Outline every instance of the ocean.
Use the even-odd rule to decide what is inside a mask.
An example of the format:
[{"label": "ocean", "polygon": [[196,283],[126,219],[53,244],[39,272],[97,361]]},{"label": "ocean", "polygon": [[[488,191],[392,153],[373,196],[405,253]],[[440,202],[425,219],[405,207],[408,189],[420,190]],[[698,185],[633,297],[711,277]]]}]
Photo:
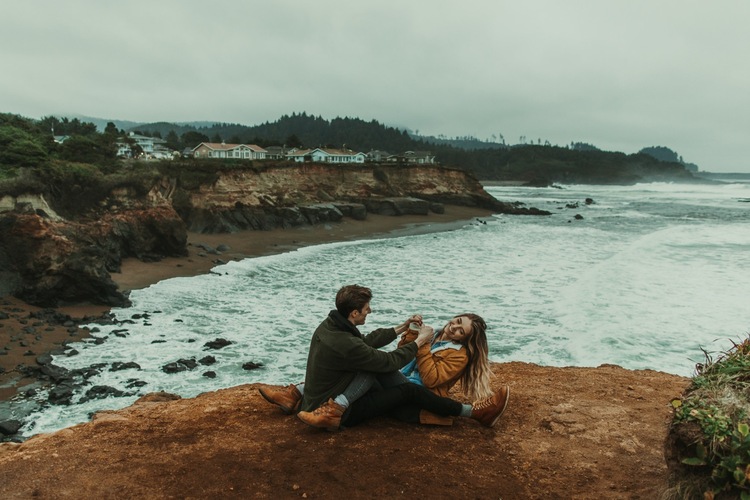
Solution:
[{"label": "ocean", "polygon": [[[147,392],[164,391],[188,397],[226,387],[255,382],[286,384],[303,380],[310,334],[332,307],[336,291],[344,284],[356,283],[373,289],[372,311],[361,331],[396,325],[414,313],[423,314],[426,323],[439,328],[457,313],[476,312],[487,320],[491,360],[499,362],[520,361],[550,366],[595,366],[612,363],[631,369],[653,369],[690,377],[705,350],[715,356],[750,334],[750,181],[708,185],[676,184],[641,184],[633,186],[562,186],[558,188],[490,187],[486,190],[502,201],[518,201],[552,212],[551,217],[499,215],[468,221],[462,228],[449,231],[318,245],[283,254],[253,258],[216,267],[211,274],[166,280],[131,294],[132,307],[113,311],[122,324],[105,328],[73,346],[80,354],[56,356],[53,363],[72,370],[100,364],[100,373],[90,378],[68,406],[47,406],[31,415],[22,431],[26,435],[52,431],[87,420],[94,411],[126,407]],[[161,368],[180,359],[198,361],[212,355],[216,362],[177,373],[167,374]],[[80,402],[93,386],[110,386],[126,395]],[[205,344],[220,338],[232,343],[220,349],[209,349]],[[141,367],[112,371],[113,363],[136,362]],[[262,364],[258,369],[244,370],[245,363]],[[47,394],[40,390],[39,401],[45,401]]]}]

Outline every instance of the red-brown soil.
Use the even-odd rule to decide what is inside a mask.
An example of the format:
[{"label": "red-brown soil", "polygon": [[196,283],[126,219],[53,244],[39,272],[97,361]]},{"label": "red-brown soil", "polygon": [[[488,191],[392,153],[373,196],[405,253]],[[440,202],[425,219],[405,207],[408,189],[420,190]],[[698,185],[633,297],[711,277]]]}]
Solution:
[{"label": "red-brown soil", "polygon": [[679,396],[689,379],[654,371],[630,371],[612,365],[595,368],[551,368],[516,362],[493,365],[496,386],[507,383],[511,386],[511,401],[505,415],[493,430],[466,419],[458,419],[453,427],[431,427],[407,424],[383,418],[335,433],[309,428],[294,417],[284,415],[260,397],[254,384],[204,394],[196,398],[157,402],[141,402],[123,410],[100,412],[91,422],[46,435],[35,436],[22,444],[0,444],[0,498],[505,498],[575,498],[580,499],[657,498],[668,487],[668,473],[662,451],[671,413],[670,400]]}]

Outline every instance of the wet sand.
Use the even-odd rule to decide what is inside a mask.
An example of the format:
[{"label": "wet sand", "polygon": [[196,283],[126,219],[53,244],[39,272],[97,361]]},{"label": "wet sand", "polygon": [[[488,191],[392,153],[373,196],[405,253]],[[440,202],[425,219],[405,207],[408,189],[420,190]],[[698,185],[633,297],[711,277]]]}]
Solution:
[{"label": "wet sand", "polygon": [[[112,278],[123,291],[141,289],[168,278],[204,274],[217,265],[231,261],[292,251],[302,247],[331,242],[358,240],[437,232],[457,229],[474,220],[491,216],[491,212],[484,209],[446,205],[444,214],[397,216],[368,215],[366,220],[360,221],[346,218],[341,222],[296,228],[217,234],[188,233],[188,256],[146,263],[133,259],[123,261],[120,273],[113,273]],[[0,297],[0,319],[0,339],[0,401],[8,400],[35,382],[36,378],[24,377],[18,365],[35,366],[37,357],[60,348],[65,341],[77,341],[89,335],[88,330],[77,326],[83,319],[100,317],[110,311],[108,306],[85,304],[57,308],[54,312],[68,315],[74,320],[66,325],[49,319],[42,308],[32,306],[10,296]],[[229,249],[216,253],[206,251],[206,247],[215,249],[222,244]]]}]

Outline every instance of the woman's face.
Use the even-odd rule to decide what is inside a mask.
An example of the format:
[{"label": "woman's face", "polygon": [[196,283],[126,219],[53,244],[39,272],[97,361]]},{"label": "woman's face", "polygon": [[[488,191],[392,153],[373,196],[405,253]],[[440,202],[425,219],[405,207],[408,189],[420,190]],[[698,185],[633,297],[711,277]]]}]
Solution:
[{"label": "woman's face", "polygon": [[454,342],[463,343],[469,339],[473,332],[473,328],[471,320],[466,316],[458,316],[450,320],[446,325],[443,330],[444,337]]}]

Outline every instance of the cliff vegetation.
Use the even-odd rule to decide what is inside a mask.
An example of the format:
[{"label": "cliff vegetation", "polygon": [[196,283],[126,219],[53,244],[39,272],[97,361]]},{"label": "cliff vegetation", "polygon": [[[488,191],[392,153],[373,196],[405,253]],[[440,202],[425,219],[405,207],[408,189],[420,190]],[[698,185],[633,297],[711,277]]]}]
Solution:
[{"label": "cliff vegetation", "polygon": [[[698,169],[667,148],[657,147],[645,148],[636,154],[602,151],[593,146],[579,147],[582,143],[560,146],[540,141],[535,142],[522,137],[517,144],[507,144],[501,136],[501,142],[483,141],[469,137],[453,140],[427,137],[359,118],[336,118],[328,120],[301,112],[283,116],[275,121],[253,126],[222,123],[195,125],[162,122],[132,126],[127,130],[164,139],[168,147],[178,152],[193,148],[202,142],[248,143],[263,146],[285,145],[289,147],[346,147],[364,152],[375,150],[397,153],[430,150],[440,164],[464,170],[483,180],[503,180],[539,183],[630,184],[638,182],[667,181],[695,182],[696,178],[688,171]],[[51,158],[117,168],[117,141],[128,141],[124,130],[109,122],[98,133],[96,125],[76,119],[49,117],[36,121],[9,114],[0,114],[0,162],[0,177],[11,175],[21,166],[39,166]],[[69,138],[60,144],[53,142],[50,133],[53,129],[55,134],[65,134]]]}]

